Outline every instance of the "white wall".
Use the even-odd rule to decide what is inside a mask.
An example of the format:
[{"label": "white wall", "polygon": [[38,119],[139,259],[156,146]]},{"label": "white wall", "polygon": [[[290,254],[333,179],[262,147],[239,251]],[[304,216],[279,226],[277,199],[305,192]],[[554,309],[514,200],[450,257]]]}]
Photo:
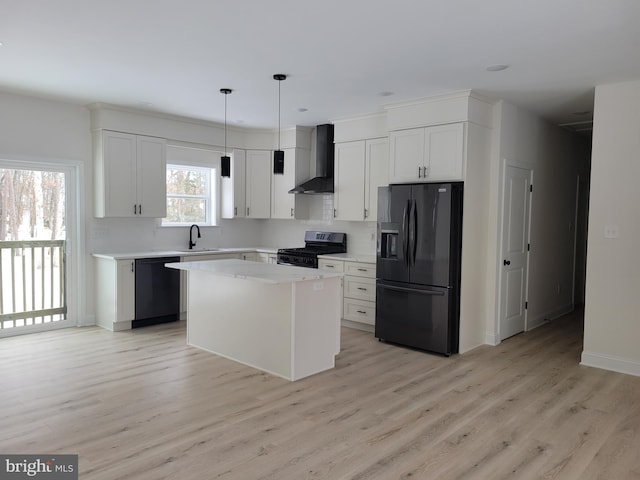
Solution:
[{"label": "white wall", "polygon": [[[94,322],[94,274],[92,252],[114,252],[161,250],[187,247],[189,227],[161,227],[159,219],[129,219],[111,218],[101,219],[93,217],[93,169],[91,128],[105,127],[142,134],[166,136],[169,143],[221,150],[223,139],[220,126],[181,119],[106,108],[91,111],[86,107],[24,96],[0,93],[0,158],[8,160],[25,160],[57,164],[70,162],[81,167],[83,177],[80,181],[83,187],[78,200],[81,210],[81,243],[84,249],[80,260],[81,270],[77,295],[82,304],[78,308],[78,324],[90,324]],[[331,197],[319,196],[308,201],[312,203],[312,220],[301,221],[236,219],[232,220],[221,220],[219,227],[201,227],[202,236],[197,245],[204,247],[239,247],[260,246],[283,247],[303,245],[304,230],[331,230],[348,232],[349,249],[358,253],[375,254],[375,240],[371,236],[375,229],[375,223],[334,222],[330,215],[333,210]],[[243,148],[273,148],[273,133],[234,130],[229,133],[228,145]],[[299,131],[283,131],[282,140],[283,146],[306,140],[306,136],[311,136],[311,129]]]},{"label": "white wall", "polygon": [[[0,159],[38,162],[59,165],[73,165],[84,178],[79,179],[82,185],[90,184],[92,178],[91,157],[91,139],[89,127],[89,111],[83,107],[28,97],[0,93]],[[91,314],[93,307],[92,269],[87,252],[91,249],[90,245],[83,245],[84,237],[84,222],[91,218],[93,207],[91,199],[80,188],[77,206],[80,210],[81,220],[79,244],[73,245],[73,256],[69,259],[77,272],[76,285],[70,285],[69,300],[70,317],[75,316],[80,324],[92,323]],[[76,262],[75,252],[81,256]]]},{"label": "white wall", "polygon": [[[531,207],[531,246],[529,274],[527,327],[530,329],[573,309],[573,290],[576,196],[576,182],[580,164],[589,160],[585,157],[586,149],[581,146],[586,140],[577,135],[550,124],[528,111],[501,101],[497,106],[500,134],[498,151],[492,165],[494,179],[503,179],[504,162],[532,168],[534,190]],[[496,343],[499,339],[500,270],[499,243],[501,227],[500,207],[502,200],[502,183],[499,182],[492,199],[497,228],[490,232],[491,238],[489,244],[496,246],[495,265],[495,294],[490,311],[495,311],[494,322],[489,322],[487,333],[487,343]]]},{"label": "white wall", "polygon": [[[596,87],[592,152],[591,189],[589,212],[589,226],[587,260],[584,350],[582,356],[582,364],[633,374],[640,376],[640,257],[638,250],[640,243],[640,189],[637,184],[640,177],[640,81],[629,82]],[[605,238],[605,229],[609,225],[618,229],[618,238]]]}]

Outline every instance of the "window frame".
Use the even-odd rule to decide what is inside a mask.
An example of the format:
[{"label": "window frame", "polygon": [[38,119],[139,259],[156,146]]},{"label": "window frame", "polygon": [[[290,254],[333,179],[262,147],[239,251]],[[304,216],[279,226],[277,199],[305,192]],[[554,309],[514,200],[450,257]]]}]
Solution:
[{"label": "window frame", "polygon": [[[204,222],[195,222],[198,226],[218,226],[220,218],[220,203],[221,205],[219,174],[219,153],[211,149],[192,147],[194,146],[170,145],[167,150],[166,173],[171,168],[180,168],[198,171],[204,170],[208,172],[209,179],[207,187],[209,192],[208,198],[200,195],[166,194],[167,201],[171,198],[204,198],[205,204],[205,215],[206,217]],[[182,227],[192,225],[194,222],[168,222],[165,217],[160,220],[160,227]],[[174,155],[169,154],[173,150]]]}]

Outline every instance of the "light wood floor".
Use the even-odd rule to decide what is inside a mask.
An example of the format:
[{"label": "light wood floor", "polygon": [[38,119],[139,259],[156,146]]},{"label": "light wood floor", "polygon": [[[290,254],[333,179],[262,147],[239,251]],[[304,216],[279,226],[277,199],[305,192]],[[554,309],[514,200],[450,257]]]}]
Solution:
[{"label": "light wood floor", "polygon": [[640,478],[640,378],[579,366],[582,326],[577,314],[505,341],[499,347],[481,347],[467,354],[444,358],[377,342],[371,334],[343,328],[342,350],[335,369],[292,383],[186,346],[183,322],[113,334],[98,328],[71,329],[0,340],[0,453],[78,453],[81,480],[158,479],[439,479],[596,479],[623,480]]}]

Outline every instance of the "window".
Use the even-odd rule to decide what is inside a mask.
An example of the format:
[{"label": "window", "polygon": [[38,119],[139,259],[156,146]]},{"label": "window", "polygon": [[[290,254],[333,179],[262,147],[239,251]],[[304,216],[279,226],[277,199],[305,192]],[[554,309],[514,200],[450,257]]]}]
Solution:
[{"label": "window", "polygon": [[162,226],[182,226],[194,224],[203,225],[216,225],[218,214],[218,186],[216,174],[219,164],[219,153],[211,150],[173,145],[167,145],[166,185],[167,189],[167,216],[162,221]]}]

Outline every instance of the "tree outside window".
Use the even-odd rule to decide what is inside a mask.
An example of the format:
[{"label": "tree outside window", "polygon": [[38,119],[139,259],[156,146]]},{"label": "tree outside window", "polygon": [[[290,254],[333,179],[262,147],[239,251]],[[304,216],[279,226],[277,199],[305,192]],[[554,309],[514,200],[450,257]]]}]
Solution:
[{"label": "tree outside window", "polygon": [[163,221],[163,225],[187,225],[194,224],[210,225],[214,224],[214,210],[212,188],[213,169],[209,168],[185,165],[167,164],[167,216]]}]

